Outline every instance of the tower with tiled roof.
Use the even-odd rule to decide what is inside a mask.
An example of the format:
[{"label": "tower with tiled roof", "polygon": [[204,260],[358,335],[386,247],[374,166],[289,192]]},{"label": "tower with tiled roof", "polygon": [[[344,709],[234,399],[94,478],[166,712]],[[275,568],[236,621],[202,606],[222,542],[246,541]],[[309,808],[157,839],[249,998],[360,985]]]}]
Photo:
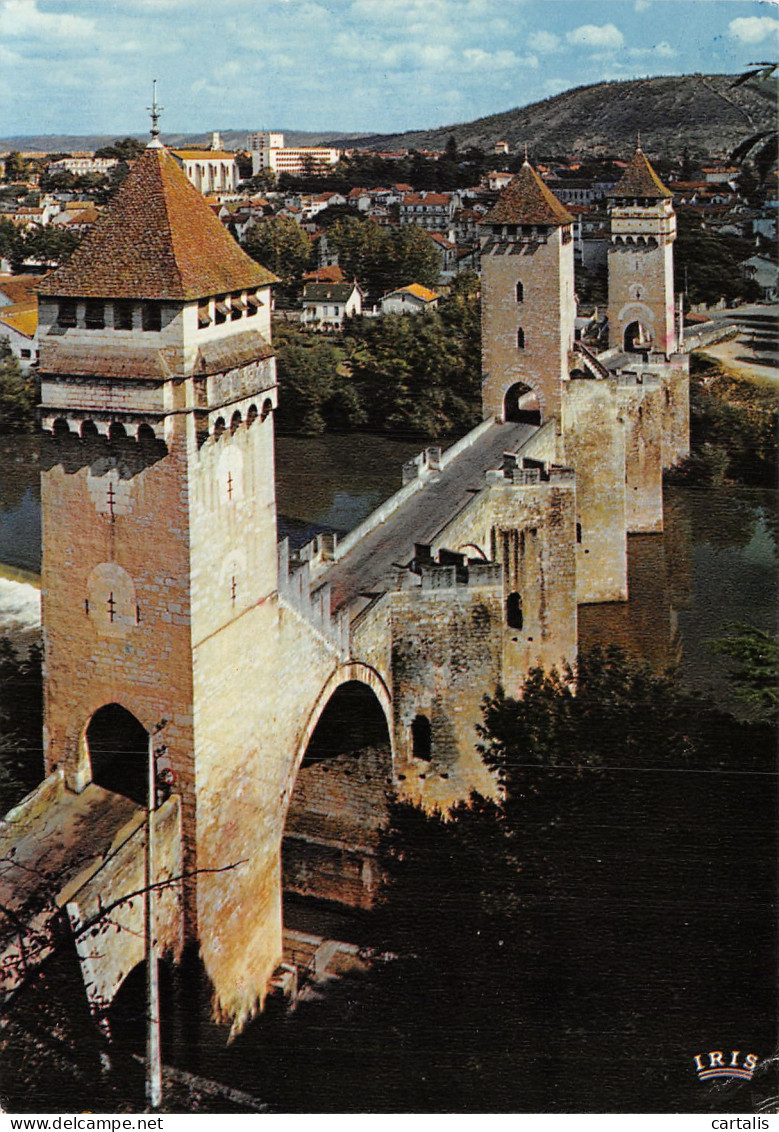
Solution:
[{"label": "tower with tiled roof", "polygon": [[482,405],[485,418],[518,419],[529,409],[539,411],[542,421],[560,413],[562,383],[568,379],[568,354],[573,345],[575,312],[574,291],[573,219],[526,160],[519,172],[481,223],[483,378]]},{"label": "tower with tiled roof", "polygon": [[[167,151],[155,139],[137,160],[113,200],[68,262],[47,276],[40,285],[41,419],[45,435],[42,480],[43,542],[42,589],[45,654],[46,770],[61,769],[68,789],[80,793],[92,783],[145,804],[147,735],[159,726],[170,789],[179,796],[184,884],[184,939],[205,941],[202,957],[217,987],[236,985],[231,966],[244,961],[256,925],[248,925],[234,956],[214,926],[236,915],[223,878],[207,871],[229,865],[240,848],[225,813],[242,774],[259,780],[256,720],[244,709],[268,683],[276,620],[277,565],[273,425],[276,391],[275,360],[270,342],[272,274],[244,254]],[[275,964],[280,942],[268,931],[252,952],[260,967]],[[234,884],[248,884],[255,899],[263,884],[247,865]]]},{"label": "tower with tiled roof", "polygon": [[608,296],[609,346],[620,350],[657,353],[669,357],[676,349],[674,286],[673,281],[673,243],[677,232],[671,192],[663,185],[639,146],[620,180],[611,192],[609,205],[610,219],[608,266],[609,291]]}]

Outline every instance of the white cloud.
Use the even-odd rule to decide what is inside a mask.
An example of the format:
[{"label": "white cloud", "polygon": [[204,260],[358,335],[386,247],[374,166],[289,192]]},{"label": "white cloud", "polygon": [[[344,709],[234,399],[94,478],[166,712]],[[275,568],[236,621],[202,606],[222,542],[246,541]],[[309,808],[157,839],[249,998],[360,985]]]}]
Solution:
[{"label": "white cloud", "polygon": [[566,34],[566,39],[571,45],[598,50],[616,50],[624,47],[624,37],[621,31],[611,22],[600,26],[589,24],[579,26]]},{"label": "white cloud", "polygon": [[544,54],[550,54],[557,51],[560,48],[561,42],[559,35],[541,30],[531,33],[528,37],[528,46],[534,51]]},{"label": "white cloud", "polygon": [[755,45],[768,40],[779,40],[779,19],[767,16],[760,17],[756,16],[741,17],[731,20],[728,26],[728,32],[731,37],[744,45]]},{"label": "white cloud", "polygon": [[510,50],[501,50],[494,52],[488,52],[478,48],[471,48],[463,50],[463,56],[470,69],[481,69],[490,71],[528,67],[534,68],[538,66],[538,59],[533,55],[520,57]]},{"label": "white cloud", "polygon": [[670,58],[674,57],[679,53],[666,41],[663,41],[651,47],[643,48],[632,48],[628,49],[628,55],[633,58]]},{"label": "white cloud", "polygon": [[635,0],[634,6],[634,10],[638,13],[642,13],[648,10],[651,6],[651,0]]},{"label": "white cloud", "polygon": [[94,30],[94,21],[77,15],[43,12],[38,9],[36,0],[4,0],[0,5],[0,36],[19,37],[45,37],[72,38],[90,35]]}]

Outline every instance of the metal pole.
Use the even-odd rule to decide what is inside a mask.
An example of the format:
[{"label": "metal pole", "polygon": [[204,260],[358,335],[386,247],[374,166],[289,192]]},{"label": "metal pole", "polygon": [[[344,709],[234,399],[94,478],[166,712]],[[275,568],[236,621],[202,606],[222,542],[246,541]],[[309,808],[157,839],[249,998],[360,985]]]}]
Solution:
[{"label": "metal pole", "polygon": [[146,1095],[149,1107],[153,1111],[160,1107],[162,1099],[162,1074],[160,1036],[158,967],[155,936],[156,920],[156,895],[152,889],[156,876],[154,853],[154,824],[153,817],[156,806],[156,782],[154,745],[155,729],[149,733],[148,751],[147,831],[145,861],[145,942],[147,985],[147,1030]]}]

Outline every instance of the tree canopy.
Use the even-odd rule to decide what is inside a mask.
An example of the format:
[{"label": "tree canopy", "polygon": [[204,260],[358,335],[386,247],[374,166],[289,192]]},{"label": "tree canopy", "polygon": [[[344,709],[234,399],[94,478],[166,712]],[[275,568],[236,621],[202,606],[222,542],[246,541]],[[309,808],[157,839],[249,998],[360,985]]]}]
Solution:
[{"label": "tree canopy", "polygon": [[9,347],[7,338],[0,337],[0,432],[9,432],[30,431],[34,428],[36,407],[38,402],[38,390],[35,376],[29,372],[25,374],[21,370]]},{"label": "tree canopy", "polygon": [[280,397],[277,419],[280,429],[308,433],[359,428],[375,431],[409,432],[432,437],[467,431],[479,420],[480,370],[480,326],[478,297],[465,280],[436,310],[420,314],[388,315],[377,318],[358,317],[347,320],[342,334],[324,339],[316,331],[279,323],[275,328]]},{"label": "tree canopy", "polygon": [[356,279],[370,297],[377,299],[388,291],[415,282],[431,288],[436,287],[440,273],[441,256],[434,242],[426,232],[415,226],[384,228],[371,219],[346,218],[335,223],[328,232],[328,242],[338,254],[338,261],[346,277]]}]

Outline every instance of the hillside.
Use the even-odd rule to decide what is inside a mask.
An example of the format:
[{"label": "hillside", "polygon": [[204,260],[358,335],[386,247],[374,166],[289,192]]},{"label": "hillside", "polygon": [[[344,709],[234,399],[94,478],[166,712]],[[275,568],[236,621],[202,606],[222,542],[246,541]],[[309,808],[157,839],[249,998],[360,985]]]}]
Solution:
[{"label": "hillside", "polygon": [[[687,75],[595,84],[570,90],[545,100],[469,122],[391,135],[365,135],[284,130],[288,145],[332,145],[383,150],[404,149],[443,149],[449,137],[454,136],[460,150],[472,145],[490,150],[499,139],[508,142],[513,152],[520,152],[526,142],[534,158],[590,153],[624,154],[633,148],[639,130],[643,146],[652,156],[678,157],[686,145],[692,158],[728,154],[743,138],[758,130],[771,128],[776,122],[776,86],[770,82],[732,88],[733,75]],[[19,136],[0,139],[0,149],[48,152],[92,150],[111,143],[119,134],[108,136]],[[172,146],[209,144],[210,134],[162,134],[165,143]],[[245,147],[248,129],[222,129],[222,144],[231,150]]]},{"label": "hillside", "polygon": [[508,142],[513,153],[521,150],[525,143],[536,158],[589,153],[625,154],[633,148],[639,130],[645,151],[655,156],[676,157],[687,145],[691,157],[729,153],[745,136],[776,124],[776,86],[768,82],[731,88],[733,75],[690,75],[604,83],[576,88],[540,102],[465,123],[392,135],[367,136],[347,142],[352,147],[384,149],[443,149],[449,137],[453,135],[460,150],[472,145],[490,149],[499,139]]}]

